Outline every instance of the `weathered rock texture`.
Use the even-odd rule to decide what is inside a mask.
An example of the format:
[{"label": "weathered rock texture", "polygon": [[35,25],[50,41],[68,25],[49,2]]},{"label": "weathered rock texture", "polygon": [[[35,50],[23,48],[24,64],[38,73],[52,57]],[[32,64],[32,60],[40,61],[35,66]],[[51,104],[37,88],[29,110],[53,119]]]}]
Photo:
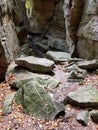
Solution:
[{"label": "weathered rock texture", "polygon": [[[8,1],[6,0],[7,2],[8,8],[10,12],[10,14],[12,17],[11,21],[14,23],[13,27],[17,36],[19,40],[19,44],[22,44],[26,36],[27,32],[27,31],[29,28],[29,24],[27,19],[25,6],[25,2],[21,2],[24,0],[19,1],[21,0],[12,0]],[[14,41],[15,43],[15,40]]]},{"label": "weathered rock texture", "polygon": [[[65,36],[66,34],[65,22],[63,8],[64,0],[58,0],[55,4],[53,16],[50,22],[49,27],[49,33],[54,36],[57,37],[64,39],[67,37]],[[66,41],[65,42],[66,44]]]},{"label": "weathered rock texture", "polygon": [[79,57],[84,58],[91,59],[98,58],[98,50],[97,52],[98,48],[98,1],[92,0],[85,0],[85,4],[83,14],[78,30],[78,34],[79,38],[77,46]]},{"label": "weathered rock texture", "polygon": [[[4,77],[4,75],[7,69],[7,67],[10,61],[14,59],[14,57],[16,57],[18,49],[19,49],[19,43],[20,43],[23,37],[24,40],[24,35],[26,31],[23,30],[26,30],[27,23],[26,21],[25,8],[22,2],[18,0],[17,1],[11,0],[9,1],[5,0],[1,0],[0,3],[0,79],[3,79]],[[21,36],[21,40],[20,39]]]},{"label": "weathered rock texture", "polygon": [[[8,19],[7,10],[7,6],[5,1],[2,0],[0,3],[0,80],[3,80],[4,79],[4,75],[7,69],[8,63],[10,58],[11,59],[12,59],[12,55],[9,50],[8,45],[8,41],[6,40],[8,40],[6,36],[6,22],[5,20],[4,22],[5,16],[7,21]],[[10,20],[9,23],[10,25]]]},{"label": "weathered rock texture", "polygon": [[97,52],[98,44],[97,46],[98,40],[98,1],[92,0],[66,0],[64,1],[64,5],[63,7],[65,20],[66,30],[66,41],[69,46],[69,49],[72,55],[73,54],[74,56],[78,56],[77,55],[81,58],[91,59],[98,58],[98,50]]},{"label": "weathered rock texture", "polygon": [[15,59],[15,63],[21,67],[23,67],[28,69],[34,72],[36,72],[47,73],[52,71],[54,67],[54,62],[45,58],[41,58],[30,56],[26,57],[20,58]]},{"label": "weathered rock texture", "polygon": [[36,0],[31,0],[32,6],[32,12],[30,18],[30,31],[34,33],[42,33],[46,31],[48,29],[49,23],[50,18],[52,17],[54,8],[55,0],[46,0],[48,1],[45,0],[41,1],[43,0],[38,0],[36,3]]},{"label": "weathered rock texture", "polygon": [[81,18],[83,9],[84,1],[85,0],[75,0],[71,1],[69,0],[65,0],[64,3],[63,9],[64,13],[65,20],[66,30],[66,41],[69,46],[69,49],[70,53],[74,55],[75,56],[77,56],[77,44],[76,46],[78,39],[77,35],[77,31]]},{"label": "weathered rock texture", "polygon": [[51,35],[58,36],[64,38],[65,38],[65,23],[63,10],[63,6],[64,0],[42,0],[44,1],[38,0],[36,3],[36,0],[30,0],[31,5],[30,14],[28,17],[30,22],[30,31],[34,33],[44,33],[48,30]]}]

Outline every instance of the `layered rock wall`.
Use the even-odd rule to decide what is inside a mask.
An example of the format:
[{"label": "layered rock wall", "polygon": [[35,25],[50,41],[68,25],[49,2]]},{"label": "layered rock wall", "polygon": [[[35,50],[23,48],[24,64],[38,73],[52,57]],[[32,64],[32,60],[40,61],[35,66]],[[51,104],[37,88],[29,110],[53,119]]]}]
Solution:
[{"label": "layered rock wall", "polygon": [[55,4],[53,16],[50,22],[49,27],[49,34],[50,32],[52,36],[53,35],[62,39],[63,39],[67,38],[64,36],[66,35],[65,22],[63,8],[64,0],[60,0],[55,3]]},{"label": "layered rock wall", "polygon": [[21,1],[17,0],[9,0],[11,1],[5,0],[1,0],[0,3],[0,79],[4,79],[4,75],[7,69],[8,65],[10,62],[11,61],[16,57],[17,57],[17,53],[20,47],[19,48],[20,40],[20,33],[21,35],[21,40],[23,36],[23,40],[24,38],[24,27],[26,31],[26,20],[25,16],[26,18],[25,11],[24,12],[25,8],[25,7]]},{"label": "layered rock wall", "polygon": [[97,58],[98,60],[98,1],[96,0],[97,1],[93,0],[85,0],[85,3],[82,17],[78,30],[77,34],[79,38],[77,45],[79,57],[89,59],[93,59]]},{"label": "layered rock wall", "polygon": [[63,9],[64,13],[65,20],[66,30],[66,41],[69,46],[69,50],[70,52],[73,56],[77,56],[78,55],[77,52],[77,43],[78,39],[77,35],[77,31],[82,15],[82,13],[84,5],[84,0],[65,0],[64,3]]},{"label": "layered rock wall", "polygon": [[93,59],[98,58],[98,24],[98,1],[92,0],[65,0],[64,5],[64,9],[63,7],[65,19],[66,31],[66,41],[69,46],[70,53],[74,55],[75,56],[79,56],[80,58]]},{"label": "layered rock wall", "polygon": [[49,25],[49,21],[50,19],[53,15],[54,8],[55,0],[46,0],[48,1],[44,0],[43,1],[41,0],[37,0],[37,3],[36,0],[31,0],[32,6],[32,14],[29,19],[30,23],[30,31],[34,33],[42,33],[46,32],[46,29],[47,31]]}]

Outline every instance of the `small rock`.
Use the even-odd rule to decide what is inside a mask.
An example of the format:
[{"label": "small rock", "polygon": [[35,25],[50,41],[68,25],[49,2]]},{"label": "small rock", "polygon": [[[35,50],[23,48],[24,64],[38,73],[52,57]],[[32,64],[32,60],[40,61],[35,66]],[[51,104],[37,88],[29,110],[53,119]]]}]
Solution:
[{"label": "small rock", "polygon": [[72,65],[65,66],[64,72],[70,72],[68,79],[73,79],[71,78],[76,79],[82,79],[82,81],[87,74],[87,71],[79,68],[77,65],[78,64],[70,64]]},{"label": "small rock", "polygon": [[68,75],[68,82],[79,82],[83,81],[84,78],[82,74],[78,75],[80,74],[78,73],[77,72],[73,70],[74,71],[71,71]]},{"label": "small rock", "polygon": [[56,62],[62,62],[67,60],[72,57],[71,56],[69,53],[56,51],[48,51],[46,54],[46,56],[47,58],[52,60]]},{"label": "small rock", "polygon": [[83,77],[78,75],[78,73],[77,72],[73,70],[73,71],[70,72],[68,78],[69,79],[83,79]]},{"label": "small rock", "polygon": [[75,71],[77,72],[81,69],[75,64],[70,64],[72,65],[65,66],[65,70],[63,70],[69,72],[74,70]]},{"label": "small rock", "polygon": [[34,72],[48,73],[49,72],[53,70],[54,66],[54,62],[45,58],[39,58],[31,56],[29,56],[27,57],[19,58],[15,59],[15,63],[19,66],[26,68]]},{"label": "small rock", "polygon": [[3,108],[3,115],[10,114],[12,110],[12,104],[14,97],[16,93],[15,91],[14,93],[12,93],[6,96],[4,101]]},{"label": "small rock", "polygon": [[83,111],[81,112],[77,115],[76,120],[84,126],[87,126],[88,124],[89,116],[89,112],[87,111]]},{"label": "small rock", "polygon": [[93,121],[97,123],[98,123],[98,110],[92,110],[90,113],[90,115]]},{"label": "small rock", "polygon": [[86,61],[88,60],[77,62],[78,67],[82,68],[80,69],[93,70],[98,68],[98,60],[94,59],[96,60],[94,60]]}]

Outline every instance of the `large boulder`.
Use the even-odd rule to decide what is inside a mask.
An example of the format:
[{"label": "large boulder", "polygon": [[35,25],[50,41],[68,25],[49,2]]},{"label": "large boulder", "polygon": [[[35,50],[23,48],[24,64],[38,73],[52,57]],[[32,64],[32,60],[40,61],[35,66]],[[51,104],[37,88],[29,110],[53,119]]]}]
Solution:
[{"label": "large boulder", "polygon": [[48,91],[42,88],[42,87],[37,84],[37,82],[35,82],[31,81],[26,83],[22,86],[21,86],[19,90],[17,91],[16,96],[16,101],[17,103],[22,105],[23,107],[23,111],[28,114],[32,115],[38,118],[40,118],[54,120],[57,115],[61,112],[63,111],[64,113],[64,105],[60,103],[55,102],[51,97],[49,93],[46,92]]},{"label": "large boulder", "polygon": [[15,59],[15,63],[19,66],[26,68],[32,71],[37,72],[46,73],[52,71],[54,67],[54,62],[45,58],[39,58],[31,56],[29,56],[27,57],[19,58]]},{"label": "large boulder", "polygon": [[51,20],[50,19],[49,30],[48,29],[49,33],[50,34],[55,37],[58,37],[65,40],[66,43],[65,31],[66,33],[65,22],[64,16],[63,9],[64,0],[58,0],[55,4],[55,6],[53,16]]},{"label": "large boulder", "polygon": [[[0,13],[0,81],[3,80],[4,80],[4,76],[8,66],[9,62],[9,61],[13,59],[13,56],[11,51],[8,45],[9,44],[8,35],[6,37],[6,27],[8,27],[4,25],[6,25],[6,18],[8,21],[8,16],[10,15],[7,14],[7,10],[8,8],[6,3],[7,2],[2,0],[0,3],[0,10],[1,8]],[[10,24],[10,20],[9,23],[7,24]]]}]

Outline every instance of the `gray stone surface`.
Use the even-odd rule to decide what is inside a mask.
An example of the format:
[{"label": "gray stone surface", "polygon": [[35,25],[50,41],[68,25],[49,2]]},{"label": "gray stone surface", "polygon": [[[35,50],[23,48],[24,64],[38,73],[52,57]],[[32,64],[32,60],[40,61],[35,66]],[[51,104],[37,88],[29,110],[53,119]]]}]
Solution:
[{"label": "gray stone surface", "polygon": [[46,73],[52,71],[54,67],[54,62],[45,58],[39,58],[31,56],[29,56],[27,57],[19,58],[15,59],[15,63],[19,66],[26,68],[32,71],[37,72]]},{"label": "gray stone surface", "polygon": [[50,38],[49,36],[47,45],[53,50],[65,52],[66,50],[68,53],[68,48],[65,42],[67,42],[62,39],[51,37]]},{"label": "gray stone surface", "polygon": [[78,72],[79,71],[79,67],[75,64],[71,63],[73,64],[69,64],[68,66],[65,66],[65,71],[69,72],[74,70],[74,71]]},{"label": "gray stone surface", "polygon": [[12,93],[6,96],[3,104],[3,115],[10,114],[12,110],[12,104],[14,97],[16,93],[15,91],[14,93]]},{"label": "gray stone surface", "polygon": [[80,61],[83,61],[85,59],[75,58],[70,58],[69,60],[68,58],[68,63],[76,63]]},{"label": "gray stone surface", "polygon": [[79,67],[83,69],[89,70],[92,69],[90,70],[95,69],[97,69],[98,67],[98,60],[94,59],[96,60],[92,60],[86,61],[88,60],[77,62],[78,67]]},{"label": "gray stone surface", "polygon": [[55,61],[56,62],[60,62],[65,61],[71,58],[71,55],[69,53],[56,51],[49,51],[46,53],[46,57],[50,59]]},{"label": "gray stone surface", "polygon": [[70,72],[68,76],[68,79],[74,79],[72,80],[76,79],[79,80],[83,80],[84,78],[82,74],[80,75],[75,71],[74,70]]},{"label": "gray stone surface", "polygon": [[[65,66],[64,72],[70,72],[69,77],[72,75],[73,75],[73,70],[75,75],[71,77],[77,77],[78,79],[81,78],[83,79],[87,74],[87,70],[80,69],[77,65],[78,64],[71,63],[67,66]],[[76,75],[78,76],[75,76]]]},{"label": "gray stone surface", "polygon": [[83,111],[79,113],[78,114],[76,118],[76,120],[84,126],[87,126],[88,124],[89,116],[89,112],[87,111]]},{"label": "gray stone surface", "polygon": [[28,114],[32,115],[38,118],[40,118],[54,120],[57,114],[63,111],[64,111],[64,105],[60,103],[55,102],[50,96],[50,95],[47,91],[47,90],[42,88],[41,86],[36,83],[38,82],[35,82],[31,81],[26,83],[17,91],[16,96],[16,101],[17,103],[22,105],[23,107],[23,111]]},{"label": "gray stone surface", "polygon": [[77,106],[83,107],[87,107],[87,108],[91,107],[94,108],[98,107],[98,89],[94,88],[95,87],[86,86],[84,87],[83,87],[73,92],[70,92],[67,97],[68,104],[69,103],[70,103]]},{"label": "gray stone surface", "polygon": [[98,110],[92,110],[90,113],[90,115],[93,121],[97,123],[98,123]]},{"label": "gray stone surface", "polygon": [[98,13],[97,1],[93,0],[86,0],[85,3],[82,17],[78,30],[77,34],[79,37],[78,43],[77,44],[77,48],[79,56],[79,57],[87,59],[98,59],[98,43],[97,45],[98,41],[98,15],[97,17]]},{"label": "gray stone surface", "polygon": [[28,82],[30,81],[34,82],[38,82],[36,83],[40,85],[38,86],[40,86],[47,89],[47,92],[49,90],[50,91],[57,87],[58,86],[60,82],[54,78],[48,75],[44,75],[35,73],[32,73],[26,70],[15,68],[14,69],[6,74],[8,77],[10,73],[12,74],[16,74],[15,79],[11,81],[9,81],[9,83],[13,89],[14,88],[18,89],[22,86],[20,85],[23,85]]}]

